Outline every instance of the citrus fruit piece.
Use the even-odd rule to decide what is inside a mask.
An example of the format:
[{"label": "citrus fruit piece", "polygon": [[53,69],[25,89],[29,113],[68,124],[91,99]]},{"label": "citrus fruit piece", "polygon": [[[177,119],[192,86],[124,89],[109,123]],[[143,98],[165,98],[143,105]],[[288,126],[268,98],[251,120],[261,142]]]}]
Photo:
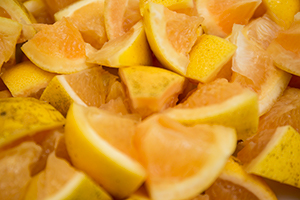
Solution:
[{"label": "citrus fruit piece", "polygon": [[25,97],[30,96],[39,98],[42,92],[46,87],[51,80],[55,75],[55,74],[45,71],[41,69],[29,61],[25,61],[13,66],[9,68],[6,68],[1,77],[3,81],[6,85],[14,97]]},{"label": "citrus fruit piece", "polygon": [[104,17],[105,21],[105,25],[107,36],[110,40],[111,40],[120,36],[124,34],[131,29],[132,25],[133,27],[137,22],[141,20],[142,18],[140,14],[139,4],[139,0],[105,0]]},{"label": "citrus fruit piece", "polygon": [[159,112],[175,105],[178,100],[178,95],[182,92],[185,85],[185,77],[179,75],[175,73],[165,69],[155,67],[145,66],[134,66],[130,67],[122,68],[119,71],[120,76],[122,81],[125,85],[128,93],[133,110],[139,114],[143,117],[145,117],[157,112]]},{"label": "citrus fruit piece", "polygon": [[233,55],[237,47],[230,42],[222,38],[216,36],[204,34],[199,37],[196,43],[193,47],[190,53],[190,62],[187,68],[186,76],[194,80],[205,83],[213,80],[218,74],[218,73],[225,64],[229,62]]},{"label": "citrus fruit piece", "polygon": [[281,69],[295,75],[300,76],[300,71],[299,67],[300,57],[299,40],[300,36],[300,20],[292,24],[290,28],[284,31],[280,31],[277,37],[272,41],[267,50],[268,52],[274,60],[276,66]]},{"label": "citrus fruit piece", "polygon": [[35,19],[37,23],[51,24],[55,22],[54,21],[52,14],[51,15],[48,9],[48,7],[46,4],[44,0],[28,0],[24,2],[23,3],[24,7],[30,12]]},{"label": "citrus fruit piece", "polygon": [[9,18],[18,22],[22,25],[22,32],[20,37],[17,43],[21,43],[26,41],[32,38],[36,33],[35,29],[31,26],[31,24],[36,22],[33,16],[28,11],[24,6],[22,3],[17,0],[2,0],[0,3],[0,8],[1,8],[5,11],[6,15],[3,16]]},{"label": "citrus fruit piece", "polygon": [[74,3],[69,6],[58,12],[54,15],[56,21],[60,21],[63,17],[67,17],[79,30],[85,42],[90,43],[95,49],[100,49],[103,45],[108,40],[106,34],[105,26],[104,21],[104,0],[86,0],[84,1],[79,1]]},{"label": "citrus fruit piece", "polygon": [[272,20],[285,29],[289,28],[292,23],[294,19],[294,15],[298,12],[300,11],[300,2],[297,0],[262,0],[262,4],[264,4],[267,13],[270,17]]},{"label": "citrus fruit piece", "polygon": [[244,199],[251,200],[249,199],[258,200],[277,200],[277,198],[273,192],[270,188],[262,178],[248,173],[244,170],[239,160],[233,157],[230,157],[221,173],[218,178],[204,193],[208,195],[210,200],[223,199]]},{"label": "citrus fruit piece", "polygon": [[146,38],[142,21],[137,22],[130,30],[123,35],[114,39],[110,40],[106,43],[103,46],[99,51],[93,52],[87,54],[88,57],[87,62],[106,66],[119,68],[124,67],[138,65],[143,65],[147,66],[152,64],[152,56],[151,51]]},{"label": "citrus fruit piece", "polygon": [[140,10],[142,15],[144,11],[144,7],[146,3],[150,1],[157,4],[161,4],[168,8],[168,9],[173,10],[180,10],[192,8],[194,5],[194,4],[193,0],[166,0],[168,1],[162,0],[140,0]]},{"label": "citrus fruit piece", "polygon": [[152,200],[166,199],[179,200],[192,198],[203,192],[217,177],[224,166],[228,158],[234,150],[236,146],[236,134],[234,129],[218,125],[211,125],[201,124],[189,127],[183,125],[167,117],[159,115],[148,118],[137,126],[136,134],[134,137],[134,143],[138,151],[141,160],[147,171],[146,187]]},{"label": "citrus fruit piece", "polygon": [[205,31],[209,34],[215,35],[221,37],[225,37],[229,35],[232,30],[233,24],[239,24],[243,25],[247,24],[253,15],[255,11],[260,4],[261,0],[220,0],[196,0],[196,4],[198,12],[204,19],[203,23]]},{"label": "citrus fruit piece", "polygon": [[[246,34],[250,32],[247,28],[240,25],[234,25],[233,30],[233,37],[228,40],[232,41],[236,46],[237,44],[237,49],[233,57],[232,69],[234,72],[232,77],[232,81],[240,83],[244,87],[250,88],[258,94],[259,102],[259,114],[260,116],[267,112],[272,106],[283,92],[287,86],[291,78],[291,75],[282,70],[281,70],[274,66],[273,60],[263,47],[258,44],[254,42],[254,39],[250,40]],[[272,33],[272,32],[276,30],[270,28],[268,32]],[[263,36],[262,39],[256,38],[256,39],[262,41],[266,41]]]},{"label": "citrus fruit piece", "polygon": [[116,114],[93,107],[86,107],[73,103],[70,108],[67,117],[65,129],[66,146],[73,164],[77,168],[85,172],[101,185],[107,191],[116,198],[123,198],[127,197],[140,187],[146,177],[146,173],[143,167],[136,159],[136,152],[131,142],[138,120],[131,116]]},{"label": "citrus fruit piece", "polygon": [[0,150],[0,176],[1,180],[0,189],[0,199],[23,199],[26,192],[27,186],[31,180],[30,165],[36,161],[37,161],[40,154],[42,150],[38,145],[33,142],[25,142],[17,146],[6,150]]},{"label": "citrus fruit piece", "polygon": [[61,10],[74,3],[78,1],[79,0],[43,0],[47,6],[49,11],[51,15],[55,15],[53,14]]},{"label": "citrus fruit piece", "polygon": [[283,29],[279,26],[272,20],[267,16],[269,15],[265,15],[263,16],[253,20],[244,27],[244,34],[245,32],[248,34],[245,34],[247,38],[251,41],[255,42],[257,44],[262,48],[266,50],[270,44],[277,36],[279,32],[279,31]]},{"label": "citrus fruit piece", "polygon": [[53,78],[48,85],[42,94],[40,99],[49,103],[53,106],[65,116],[72,102],[75,102],[82,105],[87,106],[94,106],[99,107],[106,102],[106,100],[111,91],[113,85],[116,81],[117,77],[104,70],[100,67],[96,67],[88,69],[79,72],[67,75],[58,75]]},{"label": "citrus fruit piece", "polygon": [[258,130],[261,131],[278,127],[279,126],[291,125],[297,132],[300,132],[300,125],[298,120],[299,118],[300,108],[300,104],[299,100],[300,96],[300,89],[288,87],[284,92],[281,97],[278,98],[278,99],[269,111],[262,116],[260,117]]},{"label": "citrus fruit piece", "polygon": [[188,126],[205,123],[222,125],[236,128],[238,140],[244,140],[256,133],[258,126],[258,98],[256,94],[250,90],[243,87],[236,83],[230,83],[225,79],[218,79],[214,81],[206,84],[199,84],[197,89],[190,94],[184,101],[173,108],[168,109],[161,114],[166,115],[167,116]]},{"label": "citrus fruit piece", "polygon": [[300,141],[300,134],[294,129],[289,125],[286,125],[271,129],[267,129],[260,132],[248,141],[246,142],[245,146],[242,150],[238,152],[238,158],[242,161],[246,171],[263,177],[300,188],[299,173],[300,175],[300,161],[299,163],[300,153],[299,147]]},{"label": "citrus fruit piece", "polygon": [[88,199],[95,200],[99,199],[108,200],[113,200],[108,193],[98,185],[89,177],[85,174],[74,169],[69,163],[62,159],[56,157],[54,153],[51,153],[48,158],[46,167],[44,171],[33,177],[33,182],[32,180],[29,186],[25,198],[25,200],[56,199]]},{"label": "citrus fruit piece", "polygon": [[22,29],[22,25],[19,23],[10,19],[4,18],[5,17],[0,17],[0,24],[1,22],[0,31],[0,71],[3,64],[4,63],[8,61],[13,56],[15,52],[17,41],[21,33]]},{"label": "citrus fruit piece", "polygon": [[172,11],[160,4],[156,4],[152,2],[145,3],[145,9],[143,19],[146,35],[151,48],[153,52],[161,64],[165,67],[169,69],[182,75],[186,74],[187,67],[189,63],[189,57],[188,55],[197,38],[197,31],[202,21],[202,18],[194,16],[190,16]]},{"label": "citrus fruit piece", "polygon": [[44,25],[42,29],[31,39],[24,44],[21,48],[27,57],[35,64],[39,67],[46,71],[57,73],[67,74],[77,72],[90,67],[90,66],[86,64],[86,57],[85,44],[80,33],[77,28],[75,28],[73,24],[65,18],[52,25]]},{"label": "citrus fruit piece", "polygon": [[15,97],[13,98],[1,98],[0,101],[0,147],[1,147],[27,135],[32,135],[40,131],[57,128],[62,126],[66,120],[64,118],[57,110],[47,103],[33,98],[27,97]]}]

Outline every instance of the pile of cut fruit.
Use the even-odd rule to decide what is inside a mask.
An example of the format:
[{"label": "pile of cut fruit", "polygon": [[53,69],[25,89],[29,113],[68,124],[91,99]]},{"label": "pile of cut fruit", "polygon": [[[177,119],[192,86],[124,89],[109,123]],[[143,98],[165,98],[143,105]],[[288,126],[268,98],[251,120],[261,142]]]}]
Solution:
[{"label": "pile of cut fruit", "polygon": [[271,200],[282,199],[270,184],[276,183],[283,187],[289,187],[295,192],[285,195],[300,200],[300,0],[0,0],[0,200],[7,200],[114,200]]}]

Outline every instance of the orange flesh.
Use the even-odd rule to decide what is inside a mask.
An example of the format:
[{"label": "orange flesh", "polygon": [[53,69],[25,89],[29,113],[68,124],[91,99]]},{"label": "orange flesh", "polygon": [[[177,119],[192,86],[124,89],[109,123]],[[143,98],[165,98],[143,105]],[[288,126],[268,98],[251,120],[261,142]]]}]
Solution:
[{"label": "orange flesh", "polygon": [[117,77],[104,70],[101,68],[97,67],[97,68],[88,69],[81,72],[75,73],[70,75],[66,75],[65,78],[75,93],[89,106],[94,106],[99,107],[103,104],[106,103],[106,98],[110,90],[110,86],[116,81]]},{"label": "orange flesh", "polygon": [[[175,181],[179,181],[194,175],[195,173],[199,171],[210,155],[210,147],[215,141],[214,135],[209,131],[205,125],[199,125],[192,127],[186,127],[168,118],[161,117],[155,121],[145,126],[146,127],[141,126],[137,128],[137,133],[135,136],[135,143],[140,153],[140,158],[143,164],[148,170],[150,182],[155,182],[159,183],[163,181],[171,182]],[[155,127],[154,129],[150,127]]]},{"label": "orange flesh", "polygon": [[226,100],[234,96],[239,94],[244,90],[240,84],[236,83],[230,83],[225,79],[219,79],[207,84],[199,84],[197,90],[192,93],[188,98],[187,100],[177,106],[177,107],[182,108],[192,108],[204,106],[221,103]]},{"label": "orange flesh", "polygon": [[135,0],[109,0],[107,4],[106,9],[109,10],[107,18],[110,31],[110,39],[113,39],[126,33],[135,24],[141,19],[141,15],[140,15],[138,3],[137,4]]},{"label": "orange flesh", "polygon": [[129,31],[131,27],[137,23],[142,18],[140,14],[140,10],[139,5],[136,1],[129,0],[127,8],[124,14],[123,29],[125,32]]},{"label": "orange flesh", "polygon": [[248,23],[249,20],[252,16],[254,12],[254,8],[256,7],[257,2],[250,2],[245,4],[237,5],[234,4],[240,4],[238,0],[229,0],[223,1],[225,0],[221,1],[209,1],[208,9],[214,16],[218,16],[217,20],[219,25],[225,33],[229,34],[232,30],[232,27],[234,23],[243,25]]},{"label": "orange flesh", "polygon": [[104,6],[102,2],[93,2],[81,8],[73,13],[70,20],[71,20],[74,25],[78,28],[81,33],[84,40],[89,43],[93,46],[99,50],[102,46],[107,40],[106,32],[105,32],[103,10]]},{"label": "orange flesh", "polygon": [[244,145],[245,145],[243,149],[242,150],[238,152],[238,159],[243,163],[248,163],[261,153],[262,149],[263,150],[270,140],[275,132],[275,129],[269,129],[258,132],[254,137],[249,140],[246,141]]},{"label": "orange flesh", "polygon": [[[50,195],[54,194],[58,191],[75,175],[76,171],[66,160],[60,159],[56,157],[54,153],[53,153],[48,157],[46,169],[43,173],[45,173],[45,177],[44,182],[40,183],[41,184],[37,186],[42,189],[46,190],[46,194],[50,196]],[[43,195],[44,193],[40,190],[39,189],[40,194],[37,195]]]},{"label": "orange flesh", "polygon": [[114,147],[127,155],[132,158],[136,160],[137,159],[137,155],[132,143],[132,139],[135,132],[135,127],[139,121],[135,115],[117,115],[113,113],[103,114],[100,115],[96,113],[91,113],[87,116],[90,124],[100,137],[106,141]]},{"label": "orange flesh", "polygon": [[64,18],[53,25],[45,26],[28,42],[35,44],[39,51],[54,57],[73,59],[80,58],[85,58],[85,45],[81,35],[79,31],[74,26],[74,25]]},{"label": "orange flesh", "polygon": [[75,2],[79,0],[44,0],[45,2],[52,12],[53,13],[55,13],[59,11],[60,10],[61,10],[69,5],[70,5]]},{"label": "orange flesh", "polygon": [[282,33],[278,35],[278,37],[274,40],[277,42],[285,49],[288,51],[290,51],[298,55],[299,57],[300,53],[300,34],[286,34]]},{"label": "orange flesh", "polygon": [[276,128],[280,126],[289,125],[291,125],[296,131],[300,132],[300,120],[299,122],[300,116],[300,89],[292,88],[287,88],[282,95],[273,106],[270,111],[267,112],[267,113],[260,117],[258,130],[260,131],[268,129]]},{"label": "orange flesh", "polygon": [[209,200],[221,200],[219,199],[226,200],[259,200],[255,195],[248,190],[241,186],[235,184],[229,181],[223,180],[219,178],[212,184],[212,185],[205,193],[209,195]]},{"label": "orange flesh", "polygon": [[167,20],[166,30],[167,32],[167,36],[173,46],[177,52],[187,55],[196,41],[197,37],[196,31],[198,27],[199,27],[202,20],[201,18],[193,16],[189,16],[184,14],[180,14],[165,8],[164,10],[164,14]]}]

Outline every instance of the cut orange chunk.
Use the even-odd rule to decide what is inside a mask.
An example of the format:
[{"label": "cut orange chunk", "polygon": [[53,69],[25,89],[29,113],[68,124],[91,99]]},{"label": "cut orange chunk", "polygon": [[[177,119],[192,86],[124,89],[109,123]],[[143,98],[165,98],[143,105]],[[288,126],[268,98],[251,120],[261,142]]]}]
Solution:
[{"label": "cut orange chunk", "polygon": [[[58,75],[53,78],[46,88],[42,94],[40,99],[49,103],[53,106],[65,116],[66,115],[70,105],[75,102],[81,105],[88,106],[92,106],[99,107],[104,104],[108,102],[108,98],[110,94],[114,92],[113,87],[117,87],[120,83],[116,81],[117,77],[104,70],[100,67],[97,67],[88,69],[75,73],[67,75]],[[118,89],[122,89],[121,87],[115,89],[116,93]],[[119,93],[122,94],[122,91]]]},{"label": "cut orange chunk", "polygon": [[127,197],[134,192],[141,186],[145,179],[146,173],[143,167],[137,159],[136,151],[133,146],[132,141],[133,134],[135,133],[135,128],[140,119],[133,115],[123,115],[110,112],[93,107],[86,107],[73,103],[71,106],[67,116],[67,120],[65,130],[66,146],[73,164],[76,168],[85,172],[101,185],[107,191],[116,198],[121,199]]},{"label": "cut orange chunk", "polygon": [[33,142],[25,142],[17,146],[4,151],[2,149],[0,152],[0,177],[1,181],[0,194],[0,199],[23,199],[27,189],[28,184],[32,178],[31,177],[30,167],[33,163],[37,161],[40,155],[42,150],[40,146],[39,146]]},{"label": "cut orange chunk", "polygon": [[235,128],[237,132],[237,136],[238,140],[244,140],[256,133],[258,125],[258,101],[257,94],[243,87],[237,83],[230,83],[225,79],[218,79],[214,81],[206,84],[199,84],[197,90],[194,90],[184,101],[173,108],[168,109],[164,112],[162,114],[167,116],[184,124],[190,126],[197,124],[207,123],[210,124],[218,124]]},{"label": "cut orange chunk", "polygon": [[289,125],[285,125],[287,126],[272,127],[272,129],[266,129],[260,132],[248,141],[245,143],[245,147],[240,151],[238,153],[238,158],[242,161],[246,171],[263,177],[300,188],[300,181],[299,177],[300,169],[300,134],[294,129]]},{"label": "cut orange chunk", "polygon": [[230,42],[222,38],[216,36],[204,34],[199,37],[196,43],[192,49],[190,53],[190,62],[187,68],[187,72],[186,76],[194,80],[205,83],[213,80],[217,77],[223,66],[227,64],[231,59],[237,47]]},{"label": "cut orange chunk", "polygon": [[254,175],[248,174],[243,168],[239,160],[233,157],[231,157],[227,162],[219,177],[205,192],[209,197],[209,200],[220,200],[218,199],[226,200],[237,199],[258,200],[277,200],[277,198],[273,192],[270,188],[262,178]]},{"label": "cut orange chunk", "polygon": [[217,125],[208,125],[204,124],[187,127],[169,118],[158,115],[148,118],[138,125],[135,137],[134,142],[137,147],[141,160],[147,171],[146,187],[152,200],[174,200],[191,199],[201,193],[213,183],[223,168],[228,158],[234,150],[236,146],[236,134],[234,129]]},{"label": "cut orange chunk", "polygon": [[177,103],[178,99],[178,95],[182,92],[185,85],[185,78],[171,71],[160,68],[154,67],[136,66],[134,67],[121,68],[119,72],[121,79],[124,83],[127,89],[132,107],[134,111],[138,113],[143,117],[145,117],[156,112],[159,112],[173,106]]},{"label": "cut orange chunk", "polygon": [[[271,43],[267,50],[274,60],[276,66],[283,70],[295,75],[300,76],[300,69],[299,65],[300,61],[300,47],[299,49],[300,41],[299,43],[300,37],[300,20],[296,20],[295,23],[292,24],[290,28],[284,31],[280,31],[278,35]],[[299,15],[297,16],[300,16],[300,12]]]},{"label": "cut orange chunk", "polygon": [[74,26],[71,22],[64,18],[63,20],[59,21],[52,25],[43,26],[41,30],[31,39],[27,42],[21,47],[22,50],[31,61],[39,67],[49,72],[67,74],[77,72],[90,67],[90,66],[86,64],[86,57],[85,44],[81,35],[79,31]]},{"label": "cut orange chunk", "polygon": [[97,49],[100,49],[107,40],[106,32],[105,28],[104,19],[104,0],[86,0],[84,1],[79,1],[70,5],[62,10],[61,10],[54,15],[56,21],[60,21],[63,17],[67,17],[79,30],[85,42],[87,42]]},{"label": "cut orange chunk", "polygon": [[14,97],[25,97],[30,96],[34,97],[39,98],[45,88],[55,75],[55,74],[45,71],[41,69],[29,61],[26,61],[10,67],[5,70],[1,76],[2,79]]},{"label": "cut orange chunk", "polygon": [[[234,25],[233,33],[230,39],[233,43],[237,45],[237,49],[233,58],[232,69],[234,72],[232,79],[232,81],[239,83],[245,87],[250,88],[258,94],[259,100],[259,114],[260,116],[267,112],[272,106],[287,86],[290,80],[291,75],[281,70],[274,66],[272,58],[268,54],[259,44],[255,43],[253,37],[262,42],[259,43],[261,44],[268,41],[268,37],[264,37],[260,38],[255,36],[260,36],[257,34],[253,34],[248,38],[247,33],[251,33],[252,27],[255,30],[255,26],[249,27],[249,29],[240,25]],[[267,23],[268,25],[268,21],[253,21],[253,23]],[[271,33],[277,29],[267,29]],[[256,31],[261,32],[265,30],[265,29],[257,29]],[[262,24],[260,24],[264,27],[266,27]]]},{"label": "cut orange chunk", "polygon": [[9,18],[18,22],[22,25],[22,31],[21,36],[18,41],[18,43],[21,43],[26,41],[30,39],[34,36],[36,32],[34,28],[30,25],[35,22],[35,20],[33,16],[28,11],[20,1],[16,0],[1,0],[0,3],[0,10],[4,10],[4,12],[3,16],[0,14],[1,17],[5,17]]},{"label": "cut orange chunk", "polygon": [[104,16],[105,20],[105,24],[107,35],[109,39],[110,40],[118,37],[124,34],[131,29],[132,26],[142,19],[140,13],[139,4],[139,0],[105,0]]},{"label": "cut orange chunk", "polygon": [[262,0],[196,0],[197,9],[200,16],[204,17],[203,25],[207,33],[219,36],[224,37],[230,34],[232,30],[233,24],[240,24],[244,25],[248,23],[257,8],[260,4]]},{"label": "cut orange chunk", "polygon": [[0,24],[1,22],[0,31],[0,71],[3,64],[4,63],[8,61],[14,54],[15,56],[15,52],[17,41],[21,33],[22,29],[22,25],[19,23],[10,19],[0,17]]},{"label": "cut orange chunk", "polygon": [[160,4],[156,4],[152,2],[145,3],[145,9],[143,19],[146,34],[151,48],[153,52],[162,65],[167,68],[182,75],[186,75],[187,67],[189,63],[189,57],[188,55],[197,38],[197,31],[200,25],[202,18],[194,16],[190,16],[172,11]]},{"label": "cut orange chunk", "polygon": [[299,0],[262,0],[262,3],[266,9],[267,14],[269,15],[272,20],[285,29],[289,28],[293,21],[294,17],[295,14],[300,11],[300,4]]},{"label": "cut orange chunk", "polygon": [[54,199],[83,199],[96,200],[100,199],[107,200],[112,200],[112,197],[102,188],[98,185],[89,177],[85,174],[74,169],[67,161],[60,158],[56,157],[54,152],[49,155],[47,160],[47,164],[44,170],[40,173],[33,177],[31,182],[26,193],[25,200],[31,200]]},{"label": "cut orange chunk", "polygon": [[131,29],[121,36],[120,36],[108,41],[101,49],[97,51],[91,52],[87,54],[88,58],[87,62],[92,63],[98,64],[110,67],[119,68],[130,66],[142,65],[145,66],[152,65],[152,53],[148,44],[145,33],[144,28],[142,21],[137,22]]},{"label": "cut orange chunk", "polygon": [[37,23],[51,24],[55,22],[54,21],[52,13],[50,15],[50,12],[46,3],[44,0],[28,0],[24,2],[23,3],[23,4],[26,8],[33,16],[36,20]]},{"label": "cut orange chunk", "polygon": [[37,100],[38,99],[27,97],[16,97],[12,98],[1,98],[0,101],[0,148],[17,140],[26,136],[30,136],[35,134],[40,131],[49,130],[62,127],[65,121],[64,117],[52,106],[45,102]]}]

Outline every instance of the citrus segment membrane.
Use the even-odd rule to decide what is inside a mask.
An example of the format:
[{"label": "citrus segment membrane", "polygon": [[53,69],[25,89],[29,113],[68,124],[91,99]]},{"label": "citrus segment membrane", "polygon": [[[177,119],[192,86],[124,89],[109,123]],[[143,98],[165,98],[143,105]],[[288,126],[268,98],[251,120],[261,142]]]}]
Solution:
[{"label": "citrus segment membrane", "polygon": [[[254,91],[258,94],[259,102],[259,115],[261,116],[269,110],[279,97],[287,86],[290,80],[291,75],[279,69],[274,65],[273,60],[263,47],[262,47],[253,40],[254,37],[255,39],[262,42],[268,39],[265,37],[259,38],[255,38],[252,33],[249,40],[247,33],[251,33],[252,28],[239,25],[234,25],[232,34],[228,39],[237,45],[237,49],[233,57],[232,69],[234,72],[232,77],[232,81],[240,83],[244,87],[249,88]],[[272,29],[271,32],[276,31],[276,30]]]},{"label": "citrus segment membrane", "polygon": [[236,144],[236,134],[234,129],[221,126],[204,124],[187,127],[167,117],[159,115],[154,115],[138,125],[134,141],[139,153],[140,158],[147,171],[146,185],[151,199],[157,200],[164,199],[166,200],[171,199],[176,200],[193,198],[204,191],[217,177],[224,166],[230,154],[234,151]]},{"label": "citrus segment membrane", "polygon": [[197,31],[203,18],[192,16],[190,16],[172,11],[160,4],[156,4],[152,2],[145,3],[145,9],[143,19],[146,35],[151,48],[153,52],[162,65],[167,68],[182,75],[186,74],[187,67],[189,63],[189,59],[188,55],[197,38]]}]

